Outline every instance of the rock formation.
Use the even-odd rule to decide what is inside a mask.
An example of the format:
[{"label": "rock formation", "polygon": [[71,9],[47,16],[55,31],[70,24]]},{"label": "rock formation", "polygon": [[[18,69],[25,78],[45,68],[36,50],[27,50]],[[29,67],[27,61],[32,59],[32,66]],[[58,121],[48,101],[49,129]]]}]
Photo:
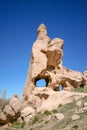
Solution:
[{"label": "rock formation", "polygon": [[[23,96],[23,102],[27,102],[31,97],[30,96],[36,88],[37,87],[36,84],[38,80],[43,79],[46,81],[46,88],[49,88],[55,91],[58,91],[59,86],[62,85],[62,89],[64,90],[68,90],[69,91],[77,87],[84,87],[84,86],[86,82],[86,78],[83,76],[86,75],[81,73],[81,72],[74,71],[65,67],[62,65],[63,49],[64,40],[63,40],[59,38],[50,39],[47,34],[46,26],[43,24],[41,24],[38,29],[37,32],[38,35],[36,40],[33,45],[32,50],[30,65],[28,72],[27,78],[24,89]],[[34,101],[34,99],[40,101],[37,98],[39,97],[32,98]]]},{"label": "rock formation", "polygon": [[[76,105],[79,107],[81,106],[81,101],[78,100],[83,97],[87,96],[87,93],[69,92],[78,87],[87,87],[87,70],[83,73],[75,71],[72,70],[67,68],[62,65],[63,50],[63,46],[64,42],[62,39],[58,38],[50,39],[47,34],[46,26],[43,24],[41,24],[38,29],[37,31],[38,35],[36,40],[34,44],[33,44],[31,57],[30,66],[28,72],[27,78],[24,89],[23,94],[23,98],[22,103],[20,100],[18,96],[19,95],[14,95],[11,99],[8,105],[5,106],[1,112],[0,110],[0,122],[1,128],[2,130],[2,125],[8,124],[9,126],[9,122],[12,123],[16,121],[26,123],[24,122],[29,123],[29,120],[37,113],[47,111],[45,110],[51,111],[57,109],[61,105],[63,105],[69,103],[73,101],[78,101]],[[37,87],[37,83],[40,79],[44,79],[46,83],[46,87]],[[57,113],[55,116],[58,120],[62,120],[65,116],[61,113]],[[84,108],[80,109],[79,110],[84,112],[85,108],[87,111],[87,101],[84,105]],[[72,115],[72,120],[75,120],[79,118],[78,115],[74,115],[73,117]],[[61,85],[63,90],[68,90],[59,92],[60,85]]]},{"label": "rock formation", "polygon": [[22,105],[20,101],[20,99],[18,95],[14,95],[11,99],[8,105],[5,106],[3,110],[0,114],[0,124],[5,124],[11,122],[15,122],[13,121],[17,120],[18,117],[19,119],[20,114],[21,109],[22,111]]}]

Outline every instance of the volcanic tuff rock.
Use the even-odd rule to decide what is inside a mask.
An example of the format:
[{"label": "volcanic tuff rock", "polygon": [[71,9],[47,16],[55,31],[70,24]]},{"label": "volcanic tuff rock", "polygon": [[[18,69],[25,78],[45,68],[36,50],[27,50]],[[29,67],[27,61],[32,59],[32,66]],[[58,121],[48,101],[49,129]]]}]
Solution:
[{"label": "volcanic tuff rock", "polygon": [[13,96],[10,100],[9,104],[5,106],[3,110],[0,114],[0,124],[5,124],[9,122],[14,122],[12,121],[18,120],[16,119],[20,116],[20,112],[22,109],[22,105],[20,101],[20,99],[18,95],[13,95]]},{"label": "volcanic tuff rock", "polygon": [[[62,65],[63,49],[64,40],[63,40],[59,38],[50,39],[47,34],[46,26],[43,24],[41,24],[38,29],[37,32],[38,35],[36,40],[33,45],[32,50],[30,65],[28,72],[27,78],[24,89],[23,96],[23,101],[24,103],[29,101],[31,97],[30,96],[36,88],[36,82],[41,79],[44,79],[46,82],[46,88],[49,88],[55,91],[58,91],[59,86],[62,85],[64,91],[65,90],[69,90],[69,91],[77,87],[80,87],[84,86],[87,80],[87,75],[86,71],[83,75],[81,72],[74,71],[65,67]],[[38,96],[32,95],[35,96],[35,100],[37,100],[39,102]]]}]

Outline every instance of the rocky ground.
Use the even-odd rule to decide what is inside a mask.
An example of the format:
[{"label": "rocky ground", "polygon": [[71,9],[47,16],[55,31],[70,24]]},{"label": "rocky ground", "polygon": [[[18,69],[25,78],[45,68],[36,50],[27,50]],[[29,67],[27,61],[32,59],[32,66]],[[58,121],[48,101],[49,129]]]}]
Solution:
[{"label": "rocky ground", "polygon": [[[73,97],[72,93],[74,93],[74,96],[79,94],[80,95],[82,96],[79,96],[78,98],[78,96],[74,98],[74,100],[70,102],[65,104],[66,105],[60,104],[59,104],[57,108],[50,111],[48,110],[37,112],[37,110],[35,111],[35,115],[33,116],[32,117],[28,122],[27,120],[27,123],[19,121],[13,122],[14,123],[9,123],[0,128],[0,130],[87,130],[87,94],[82,93],[72,92],[71,93],[72,97]],[[84,95],[83,97],[82,94]],[[64,95],[64,92],[63,93]]]}]

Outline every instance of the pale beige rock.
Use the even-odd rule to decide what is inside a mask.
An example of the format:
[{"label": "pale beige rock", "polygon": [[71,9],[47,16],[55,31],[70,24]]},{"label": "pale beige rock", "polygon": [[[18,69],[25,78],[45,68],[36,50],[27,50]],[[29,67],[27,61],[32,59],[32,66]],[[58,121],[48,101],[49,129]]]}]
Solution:
[{"label": "pale beige rock", "polygon": [[35,107],[39,105],[40,103],[41,105],[41,101],[40,97],[37,96],[33,94],[29,97],[28,101],[28,105],[32,107],[33,108],[37,108]]},{"label": "pale beige rock", "polygon": [[44,112],[46,110],[53,111],[51,110],[58,109],[58,105],[59,106],[61,105],[59,104],[64,105],[71,102],[75,101],[76,98],[76,101],[79,100],[79,99],[84,97],[87,96],[87,94],[81,93],[71,92],[65,91],[57,92],[48,90],[50,91],[48,92],[49,96],[48,99],[42,101],[42,103],[38,106],[37,107],[37,112]]},{"label": "pale beige rock", "polygon": [[64,114],[62,113],[57,113],[56,115],[55,113],[55,117],[59,120],[65,119],[64,118]]},{"label": "pale beige rock", "polygon": [[35,114],[35,110],[31,107],[27,106],[29,107],[25,107],[21,112],[21,117],[26,117],[30,115]]},{"label": "pale beige rock", "polygon": [[1,112],[3,113],[0,113],[0,122],[1,124],[5,124],[8,123],[9,120],[8,119],[5,113]]},{"label": "pale beige rock", "polygon": [[18,95],[13,95],[13,97],[11,99],[9,104],[14,111],[15,113],[19,113],[22,108],[22,103],[21,105],[20,99]]},{"label": "pale beige rock", "polygon": [[[42,97],[47,96],[43,94],[42,96],[39,94],[39,96],[37,95],[32,94],[35,90],[36,92],[36,82],[41,79],[44,79],[46,82],[46,86],[44,86],[53,90],[53,91],[57,91],[59,90],[59,86],[62,85],[62,89],[64,90],[71,91],[75,89],[77,87],[84,87],[86,83],[87,80],[86,77],[87,72],[83,73],[69,69],[65,67],[62,65],[63,51],[64,40],[63,40],[59,38],[50,39],[47,34],[46,26],[43,24],[42,24],[38,27],[37,32],[38,35],[37,38],[33,45],[32,50],[30,65],[28,72],[28,73],[24,89],[23,94],[23,103],[26,107],[26,104],[34,106],[36,104],[40,104],[42,100],[43,99],[39,98]],[[35,103],[34,105],[34,99],[32,100],[31,101],[32,97],[35,97]]]},{"label": "pale beige rock", "polygon": [[83,113],[84,112],[83,108],[79,108],[81,109],[78,109],[76,113],[78,114],[79,113]]},{"label": "pale beige rock", "polygon": [[87,107],[87,102],[86,102],[82,105],[85,107]]},{"label": "pale beige rock", "polygon": [[6,115],[10,117],[14,117],[15,116],[15,112],[14,111],[10,105],[6,105],[3,111]]},{"label": "pale beige rock", "polygon": [[87,80],[87,68],[86,67],[84,74],[84,76]]},{"label": "pale beige rock", "polygon": [[72,121],[80,119],[80,116],[75,114],[72,116]]},{"label": "pale beige rock", "polygon": [[86,106],[82,108],[83,111],[87,111],[87,106]]},{"label": "pale beige rock", "polygon": [[24,117],[24,121],[25,123],[29,123],[30,119],[32,119],[34,115],[30,115],[26,117]]},{"label": "pale beige rock", "polygon": [[83,102],[79,101],[75,104],[79,107],[81,107],[82,103]]},{"label": "pale beige rock", "polygon": [[29,120],[35,115],[35,111],[32,107],[28,107],[28,106],[24,108],[21,112],[21,118],[24,122],[29,123]]},{"label": "pale beige rock", "polygon": [[[22,105],[19,98],[18,95],[14,95],[11,99],[10,101],[9,104],[4,107],[4,109],[3,109],[3,114],[2,114],[2,117],[0,117],[0,118],[2,118],[0,119],[0,123],[3,122],[3,124],[7,123],[7,122],[12,122],[14,120],[16,120],[19,117],[20,114],[20,112],[22,108]],[[3,119],[1,120],[1,119]]]},{"label": "pale beige rock", "polygon": [[46,53],[47,59],[47,63],[48,67],[51,66],[55,68],[56,67],[61,67],[62,65],[61,61],[62,63],[63,52],[62,48],[64,41],[62,39],[56,38],[52,40],[50,44],[48,44],[48,48]]}]

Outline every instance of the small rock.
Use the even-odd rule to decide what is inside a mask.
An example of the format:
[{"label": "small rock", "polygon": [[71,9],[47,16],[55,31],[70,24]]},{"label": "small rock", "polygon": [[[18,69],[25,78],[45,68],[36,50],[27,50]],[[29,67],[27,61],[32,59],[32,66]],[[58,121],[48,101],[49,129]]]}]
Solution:
[{"label": "small rock", "polygon": [[83,108],[80,109],[76,112],[79,113],[83,113],[83,111],[84,113]]},{"label": "small rock", "polygon": [[61,113],[57,113],[56,115],[55,113],[55,117],[59,120],[62,120],[64,117],[65,116]]},{"label": "small rock", "polygon": [[11,107],[10,105],[6,105],[3,111],[7,116],[14,117],[15,116],[15,112],[14,111]]},{"label": "small rock", "polygon": [[87,111],[87,106],[85,107],[82,108],[83,111]]},{"label": "small rock", "polygon": [[21,105],[20,99],[18,95],[13,95],[13,97],[11,99],[9,104],[15,112],[15,113],[19,113],[20,112],[22,108],[22,103]]},{"label": "small rock", "polygon": [[80,119],[80,116],[75,114],[72,116],[72,121]]},{"label": "small rock", "polygon": [[86,102],[82,105],[85,107],[87,107],[87,102]]},{"label": "small rock", "polygon": [[0,124],[4,124],[8,123],[8,120],[6,115],[2,112],[1,114],[0,112]]},{"label": "small rock", "polygon": [[24,108],[21,112],[21,117],[26,117],[30,115],[35,114],[35,110],[31,107],[28,106]]},{"label": "small rock", "polygon": [[31,118],[32,120],[33,115],[30,115],[26,117],[25,116],[24,121],[26,123],[28,123]]},{"label": "small rock", "polygon": [[81,107],[82,102],[80,101],[79,101],[75,104],[79,107]]}]

